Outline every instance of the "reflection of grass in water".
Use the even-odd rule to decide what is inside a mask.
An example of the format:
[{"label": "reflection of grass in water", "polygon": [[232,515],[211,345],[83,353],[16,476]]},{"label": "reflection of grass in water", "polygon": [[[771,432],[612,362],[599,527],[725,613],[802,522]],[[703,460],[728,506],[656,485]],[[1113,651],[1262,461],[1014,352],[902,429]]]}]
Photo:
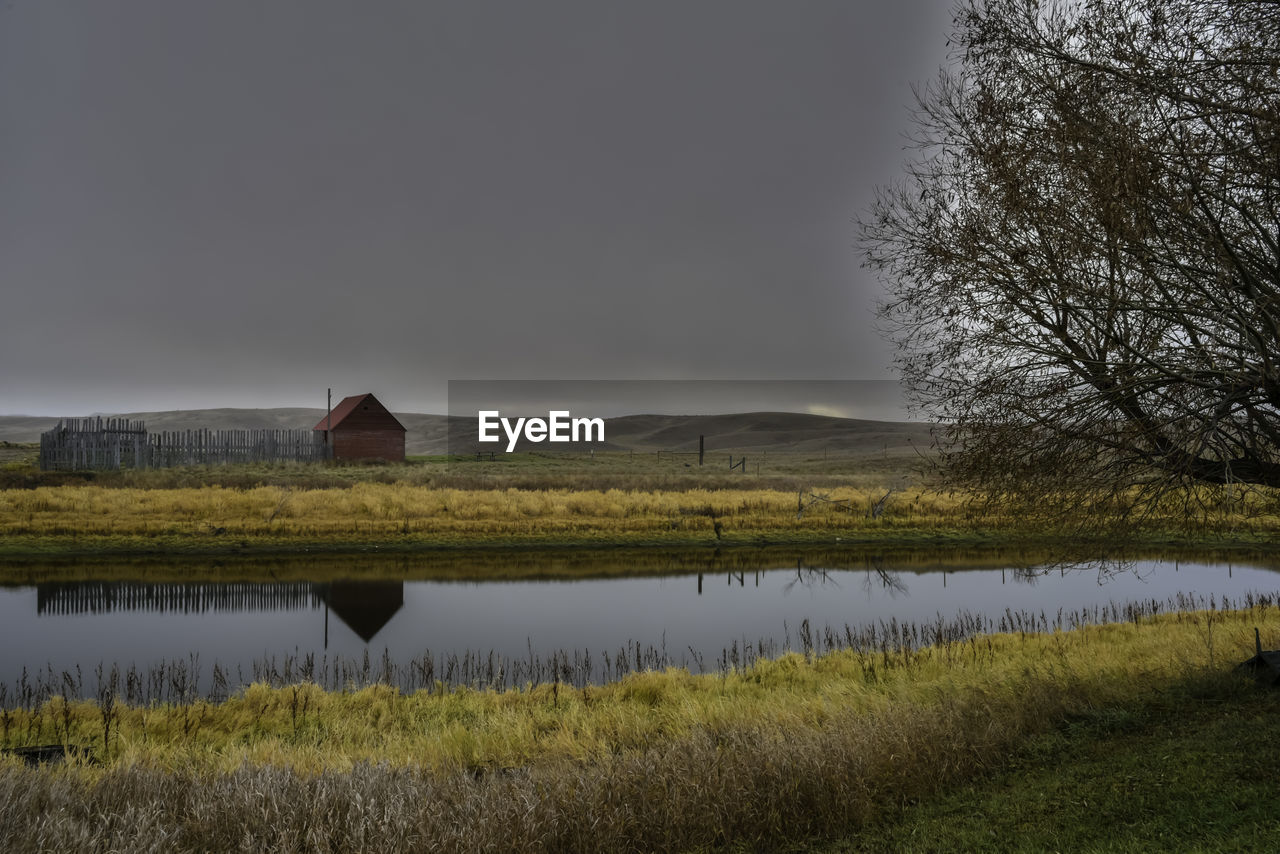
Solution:
[{"label": "reflection of grass in water", "polygon": [[[224,848],[249,834],[274,846],[305,848],[306,834],[322,833],[339,847],[390,848],[412,833],[426,833],[446,850],[473,850],[487,843],[539,850],[670,850],[734,842],[757,847],[870,824],[945,787],[1004,767],[1030,744],[1083,721],[1122,722],[1189,703],[1249,703],[1247,692],[1221,674],[1226,664],[1249,655],[1254,624],[1270,646],[1280,639],[1280,617],[1272,603],[1241,611],[1180,613],[1052,634],[1022,632],[957,640],[908,651],[842,651],[823,656],[794,654],[718,675],[697,677],[681,671],[636,674],[604,686],[577,688],[556,684],[516,691],[439,690],[406,694],[382,685],[346,692],[324,692],[314,686],[253,687],[221,704],[190,702],[138,708],[114,704],[107,763],[54,772],[0,768],[0,802],[7,804],[0,843],[32,838],[38,824],[52,841],[74,832],[154,839],[165,829],[191,847]],[[101,745],[102,716],[96,703],[39,706],[35,736]],[[11,744],[32,730],[28,711],[18,710],[7,725]],[[1124,800],[1129,789],[1100,790],[1103,809]],[[353,795],[381,806],[351,808]]]},{"label": "reflection of grass in water", "polygon": [[332,580],[451,581],[572,580],[665,575],[719,574],[743,572],[833,570],[888,574],[1027,568],[1031,571],[1056,571],[1056,566],[1078,567],[1101,574],[1125,571],[1129,561],[1151,560],[1217,563],[1228,561],[1280,570],[1274,552],[1223,551],[1212,549],[1165,549],[1116,552],[1104,561],[1074,558],[1036,548],[871,548],[850,546],[842,548],[787,547],[753,548],[464,549],[406,554],[361,554],[357,557],[328,554],[276,557],[88,557],[75,560],[29,560],[0,563],[0,585],[27,585],[56,581],[145,581],[149,583],[231,583],[235,581],[328,581]]},{"label": "reflection of grass in water", "polygon": [[1280,569],[1274,551],[1174,549],[1112,551],[1106,560],[1093,559],[1087,552],[1077,557],[1039,548],[919,548],[850,546],[833,548],[807,546],[710,548],[506,549],[441,550],[391,554],[252,556],[86,556],[72,560],[30,558],[0,563],[0,585],[28,585],[42,582],[109,581],[181,582],[380,580],[564,580],[819,569],[883,573],[960,572],[965,570],[1074,567],[1078,565],[1101,574],[1124,571],[1129,561],[1152,559],[1206,563],[1234,562]]},{"label": "reflection of grass in water", "polygon": [[978,569],[1040,564],[1051,556],[1044,551],[996,549],[922,549],[778,547],[760,548],[745,546],[738,548],[499,549],[427,551],[408,554],[317,555],[274,557],[127,557],[13,561],[0,565],[0,583],[28,584],[46,581],[109,580],[164,581],[324,581],[334,579],[404,580],[460,580],[579,579],[698,573],[747,572],[801,568],[907,571]]}]

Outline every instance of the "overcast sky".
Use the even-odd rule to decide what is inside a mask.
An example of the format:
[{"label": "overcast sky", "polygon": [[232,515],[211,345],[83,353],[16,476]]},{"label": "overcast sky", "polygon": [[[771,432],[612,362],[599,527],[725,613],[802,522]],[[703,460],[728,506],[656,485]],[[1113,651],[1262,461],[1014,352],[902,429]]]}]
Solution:
[{"label": "overcast sky", "polygon": [[328,385],[337,397],[371,390],[396,411],[443,411],[449,379],[883,379],[889,374],[890,350],[874,330],[875,280],[859,267],[853,222],[875,190],[901,173],[912,83],[929,79],[945,59],[950,0],[506,0],[342,0],[7,0],[0,13],[0,414],[73,414],[229,406],[323,406]]}]

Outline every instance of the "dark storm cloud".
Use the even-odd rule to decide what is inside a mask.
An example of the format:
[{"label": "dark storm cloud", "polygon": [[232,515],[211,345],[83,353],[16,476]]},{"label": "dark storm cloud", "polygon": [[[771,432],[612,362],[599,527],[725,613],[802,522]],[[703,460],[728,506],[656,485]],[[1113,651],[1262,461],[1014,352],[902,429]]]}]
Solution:
[{"label": "dark storm cloud", "polygon": [[875,287],[854,254],[852,218],[900,167],[910,81],[928,78],[945,58],[946,2],[463,2],[18,2],[0,6],[0,365],[0,412],[89,412],[227,405],[321,405],[326,385],[340,395],[373,389],[396,410],[442,410],[449,378],[881,378],[889,353],[871,327]]}]

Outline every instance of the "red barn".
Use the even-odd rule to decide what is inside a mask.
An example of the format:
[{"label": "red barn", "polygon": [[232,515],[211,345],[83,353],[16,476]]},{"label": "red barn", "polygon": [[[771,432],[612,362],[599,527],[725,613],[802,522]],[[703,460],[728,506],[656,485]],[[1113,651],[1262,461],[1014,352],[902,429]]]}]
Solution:
[{"label": "red barn", "polygon": [[326,445],[330,445],[332,459],[380,459],[388,461],[403,461],[405,457],[405,427],[371,394],[362,394],[345,398],[333,408],[331,415],[321,419],[314,429],[323,433]]}]

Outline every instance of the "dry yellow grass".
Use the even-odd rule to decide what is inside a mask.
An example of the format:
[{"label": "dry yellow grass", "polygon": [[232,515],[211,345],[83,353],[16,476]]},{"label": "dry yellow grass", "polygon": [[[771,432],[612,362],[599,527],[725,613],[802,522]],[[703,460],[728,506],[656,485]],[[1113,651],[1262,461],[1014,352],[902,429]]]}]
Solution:
[{"label": "dry yellow grass", "polygon": [[[698,734],[748,730],[792,734],[825,728],[831,721],[853,716],[882,722],[900,714],[946,714],[962,697],[1017,711],[989,725],[1022,729],[1047,710],[1035,707],[1034,692],[1043,692],[1062,708],[1084,709],[1140,694],[1158,684],[1217,668],[1250,655],[1255,625],[1269,642],[1280,639],[1280,610],[1260,605],[1245,611],[1180,613],[1067,631],[989,635],[902,652],[836,652],[821,656],[790,654],[721,675],[693,675],[683,670],[638,673],[608,684],[577,689],[562,684],[503,691],[440,688],[406,694],[381,684],[350,692],[327,692],[308,684],[275,689],[256,684],[225,702],[114,708],[107,765],[83,769],[94,775],[104,767],[131,765],[228,771],[244,763],[286,766],[307,773],[349,769],[361,762],[387,762],[442,772],[566,761],[591,762]],[[103,717],[99,705],[55,697],[37,710],[6,710],[3,736],[7,747],[53,737],[74,744],[103,744]]]},{"label": "dry yellow grass", "polygon": [[884,493],[841,487],[823,493],[831,500],[808,504],[798,516],[798,493],[775,490],[720,490],[650,491],[545,489],[461,490],[398,484],[359,483],[347,488],[299,490],[271,486],[246,489],[211,487],[158,490],[85,486],[0,491],[0,535],[202,535],[308,537],[392,537],[405,534],[466,535],[549,533],[617,534],[695,532],[714,537],[716,532],[795,531],[868,528],[950,526],[966,520],[962,500],[919,489],[894,496],[881,519],[870,520],[866,511]]},{"label": "dry yellow grass", "polygon": [[274,486],[235,488],[212,486],[159,489],[97,486],[63,486],[0,491],[0,540],[8,553],[59,549],[216,550],[234,545],[269,550],[351,543],[402,548],[496,544],[760,544],[770,542],[930,542],[1063,541],[1089,536],[1096,540],[1154,544],[1266,544],[1280,527],[1275,495],[1254,490],[1213,505],[1190,504],[1177,496],[1129,521],[1104,523],[1108,511],[1077,509],[1082,528],[1061,527],[1015,509],[986,506],[966,494],[915,486],[893,494],[878,517],[870,512],[885,490],[839,487],[820,491],[768,489],[458,489],[399,483],[360,482],[347,487],[308,489]]}]

